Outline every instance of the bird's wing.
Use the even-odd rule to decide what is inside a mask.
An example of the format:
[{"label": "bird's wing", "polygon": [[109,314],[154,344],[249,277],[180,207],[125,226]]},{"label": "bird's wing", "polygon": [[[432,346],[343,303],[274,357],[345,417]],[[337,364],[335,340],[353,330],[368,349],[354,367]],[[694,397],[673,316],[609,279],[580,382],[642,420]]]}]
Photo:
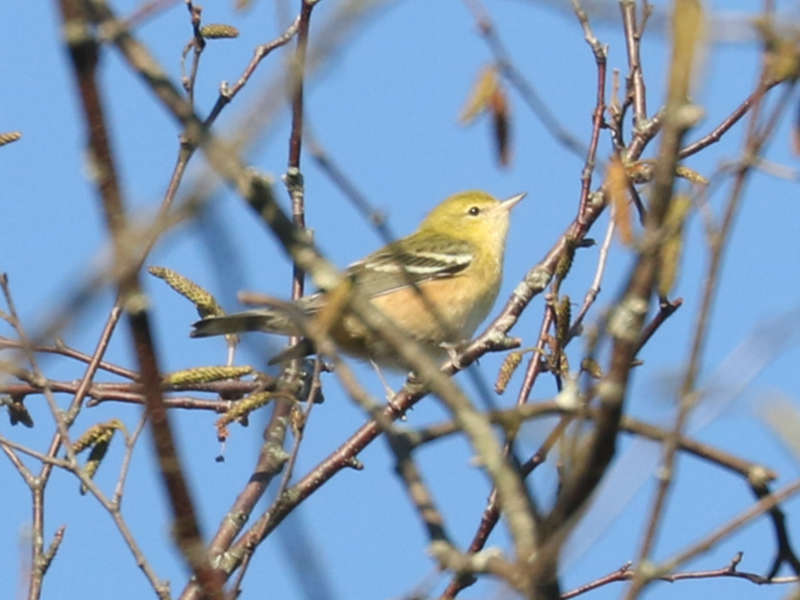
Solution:
[{"label": "bird's wing", "polygon": [[455,240],[446,236],[427,234],[423,237],[418,234],[413,234],[399,242],[392,243],[348,267],[346,273],[353,278],[357,288],[368,297],[379,296],[404,287],[420,284],[429,280],[455,276],[467,269],[474,259],[474,251],[470,242]]}]

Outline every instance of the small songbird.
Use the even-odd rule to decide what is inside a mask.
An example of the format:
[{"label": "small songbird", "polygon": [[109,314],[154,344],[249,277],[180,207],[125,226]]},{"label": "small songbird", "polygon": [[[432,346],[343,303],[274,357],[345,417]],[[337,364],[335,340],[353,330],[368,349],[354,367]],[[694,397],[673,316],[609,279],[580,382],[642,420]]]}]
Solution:
[{"label": "small songbird", "polygon": [[[436,357],[446,357],[446,349],[469,339],[488,314],[497,296],[502,279],[503,261],[511,208],[526,195],[518,194],[501,202],[483,191],[465,191],[449,197],[431,211],[415,232],[386,246],[349,266],[345,273],[352,285],[400,329],[424,346]],[[225,316],[206,318],[194,324],[193,338],[250,331],[258,331],[288,335],[300,335],[297,314],[312,319],[325,307],[328,300],[327,292],[319,292],[296,300],[292,312],[275,308],[262,308]],[[345,311],[332,324],[329,334],[343,352],[388,367],[403,367],[392,347],[366,327],[357,316]],[[305,341],[273,358],[272,363],[313,353],[313,344]]]}]

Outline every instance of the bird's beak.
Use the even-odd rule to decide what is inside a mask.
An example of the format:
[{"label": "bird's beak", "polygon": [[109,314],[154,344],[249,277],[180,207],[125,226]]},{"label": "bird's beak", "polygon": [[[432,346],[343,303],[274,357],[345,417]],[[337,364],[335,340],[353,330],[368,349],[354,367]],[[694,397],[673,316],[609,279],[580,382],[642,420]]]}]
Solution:
[{"label": "bird's beak", "polygon": [[511,197],[501,202],[500,206],[506,211],[510,211],[513,206],[515,205],[527,195],[527,192],[522,192]]}]

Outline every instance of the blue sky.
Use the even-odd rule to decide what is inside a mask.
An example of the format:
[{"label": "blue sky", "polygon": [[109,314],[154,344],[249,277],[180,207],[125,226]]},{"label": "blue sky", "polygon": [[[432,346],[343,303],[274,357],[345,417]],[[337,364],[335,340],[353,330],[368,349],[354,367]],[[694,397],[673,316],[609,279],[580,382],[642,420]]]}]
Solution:
[{"label": "blue sky", "polygon": [[[359,25],[308,86],[307,119],[317,138],[400,235],[410,232],[430,207],[457,190],[480,188],[502,197],[526,190],[529,197],[516,207],[508,244],[504,283],[495,312],[530,266],[542,257],[576,213],[582,161],[556,142],[512,90],[513,161],[509,169],[497,167],[487,119],[465,128],[456,120],[473,80],[492,58],[462,2],[409,0],[390,4]],[[7,272],[22,319],[33,330],[97,264],[107,242],[94,189],[87,178],[83,128],[66,55],[61,47],[56,3],[28,2],[0,5],[6,28],[0,72],[4,79],[0,131],[22,130],[23,140],[0,150],[0,180],[4,181],[0,270]],[[749,182],[725,262],[702,369],[704,407],[723,402],[720,414],[695,432],[701,440],[779,471],[778,487],[798,477],[797,461],[761,419],[778,398],[796,405],[798,384],[797,316],[800,209],[796,182],[756,173]],[[427,537],[396,476],[385,441],[378,439],[361,454],[364,471],[342,471],[300,507],[256,553],[242,598],[391,598],[443,584],[426,552]],[[171,267],[210,289],[228,309],[236,308],[235,291],[248,288],[288,297],[291,267],[279,246],[239,198],[220,186],[201,226],[187,224],[171,233],[158,245],[147,263]],[[595,90],[595,63],[573,15],[557,3],[499,0],[486,4],[516,64],[571,133],[588,141]],[[144,598],[152,593],[108,517],[90,496],[79,496],[74,478],[56,472],[47,493],[46,542],[61,523],[68,523],[67,535],[45,581],[44,598]],[[178,148],[177,125],[112,50],[103,55],[101,75],[127,206],[142,217],[153,213],[165,190]],[[565,591],[615,569],[635,556],[654,487],[657,447],[622,438],[620,464],[568,548],[561,583]],[[676,293],[686,302],[642,351],[628,402],[630,413],[668,427],[675,388],[691,339],[707,260],[700,217],[690,221],[685,258]],[[223,463],[216,463],[215,415],[182,411],[172,414],[206,537],[211,534],[251,472],[266,415],[254,415],[248,428],[233,426]],[[743,481],[695,459],[682,457],[655,558],[664,558],[685,547],[754,502]],[[468,444],[455,437],[420,450],[416,455],[457,543],[468,544],[489,491],[486,477],[471,464]],[[169,520],[147,437],[135,452],[123,513],[159,575],[170,580],[177,596],[187,575],[167,531]],[[204,21],[232,23],[242,31],[239,40],[211,42],[202,57],[196,100],[201,114],[213,105],[220,81],[237,79],[255,46],[280,32],[272,2],[255,0],[249,13],[233,13],[230,2],[206,2]],[[308,223],[320,248],[341,267],[381,245],[380,237],[310,160],[303,156]],[[758,44],[746,40],[710,45],[694,94],[707,116],[687,137],[694,140],[722,120],[753,89],[758,67]],[[149,276],[144,281],[152,302],[156,341],[163,370],[225,362],[223,341],[188,339],[194,308]],[[364,414],[326,377],[326,402],[313,410],[295,471],[300,477],[364,423]],[[5,514],[0,526],[0,576],[16,582],[30,514],[28,489],[6,460],[1,466]],[[762,518],[688,566],[693,569],[719,569],[742,549],[741,570],[765,572],[773,557],[771,525]],[[177,82],[180,53],[191,33],[185,8],[179,3],[136,31]],[[652,585],[647,598],[687,597],[778,598],[788,589],[716,580]],[[278,177],[286,168],[290,112],[283,104],[262,140],[246,153],[249,163]],[[270,56],[217,123],[216,132],[227,135],[283,68],[286,52]],[[641,50],[650,112],[661,103],[668,48],[664,30],[647,34]],[[91,353],[113,297],[105,290],[62,335],[67,344]],[[37,425],[32,431],[0,423],[1,435],[44,450],[54,427],[42,397],[26,401]],[[739,155],[744,128],[737,125],[722,142],[686,162],[704,175]],[[631,263],[629,254],[615,241],[601,295],[589,317],[591,323],[612,300]],[[579,303],[596,268],[596,248],[579,252],[564,291]],[[624,69],[625,52],[615,7],[611,19],[597,22],[594,33],[609,46],[609,66]],[[107,404],[82,412],[75,432],[116,415],[133,428],[140,408]],[[768,159],[795,168],[788,120],[784,118],[766,151]],[[260,366],[281,341],[252,335],[237,361]],[[543,303],[539,296],[512,331],[530,345],[536,339]],[[119,327],[106,357],[127,367],[134,364],[126,328]],[[445,418],[431,397],[413,409],[405,425],[410,428]],[[96,481],[109,493],[119,471],[120,445],[114,443]],[[81,367],[51,356],[41,361],[50,378],[75,379]],[[556,481],[552,459],[532,477],[539,498],[547,499]],[[323,0],[312,17],[312,44],[340,3]],[[523,430],[520,449],[533,452],[548,432],[546,425],[534,424]],[[714,7],[742,20],[759,2],[717,2]],[[503,596],[489,580],[462,593],[464,598]],[[552,378],[541,377],[532,396],[546,400],[556,394]],[[300,577],[290,563],[302,539],[312,554],[296,560],[309,567]],[[492,382],[501,358],[487,355],[477,369]],[[187,185],[208,168],[199,154],[189,167]],[[726,182],[709,201],[719,215],[730,186]],[[592,598],[617,598],[622,588],[617,584],[592,592]],[[790,532],[797,530],[798,501],[786,503]],[[374,394],[381,395],[380,381],[359,366],[359,372]],[[499,403],[512,404],[522,376],[518,374]],[[798,19],[795,3],[778,3],[786,21]],[[507,537],[501,525],[489,543],[507,549]],[[138,2],[113,2],[118,14],[128,14]],[[608,218],[603,215],[590,235],[601,240]],[[764,368],[750,378],[747,370],[766,356]],[[598,156],[608,157],[609,141],[603,137]],[[569,356],[577,362],[582,345],[575,343]],[[457,378],[472,393],[469,378]]]}]

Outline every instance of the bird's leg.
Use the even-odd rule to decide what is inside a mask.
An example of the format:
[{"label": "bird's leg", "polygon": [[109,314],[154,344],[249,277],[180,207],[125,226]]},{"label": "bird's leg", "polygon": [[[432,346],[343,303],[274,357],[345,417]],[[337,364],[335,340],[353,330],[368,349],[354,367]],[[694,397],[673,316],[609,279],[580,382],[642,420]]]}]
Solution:
[{"label": "bird's leg", "polygon": [[374,370],[378,376],[384,388],[385,393],[387,401],[391,401],[395,394],[395,392],[388,384],[379,366],[375,361],[370,358],[369,361]]},{"label": "bird's leg", "polygon": [[[378,364],[370,358],[369,361],[379,378],[384,388],[386,396],[387,403],[396,413],[400,413],[401,409],[392,401],[396,393],[388,384]],[[406,421],[406,414],[401,414],[400,420]]]},{"label": "bird's leg", "polygon": [[460,357],[461,352],[468,346],[470,339],[465,339],[457,342],[442,342],[438,345],[447,352],[448,357],[455,367],[460,370],[464,368],[464,366],[461,362]]}]

